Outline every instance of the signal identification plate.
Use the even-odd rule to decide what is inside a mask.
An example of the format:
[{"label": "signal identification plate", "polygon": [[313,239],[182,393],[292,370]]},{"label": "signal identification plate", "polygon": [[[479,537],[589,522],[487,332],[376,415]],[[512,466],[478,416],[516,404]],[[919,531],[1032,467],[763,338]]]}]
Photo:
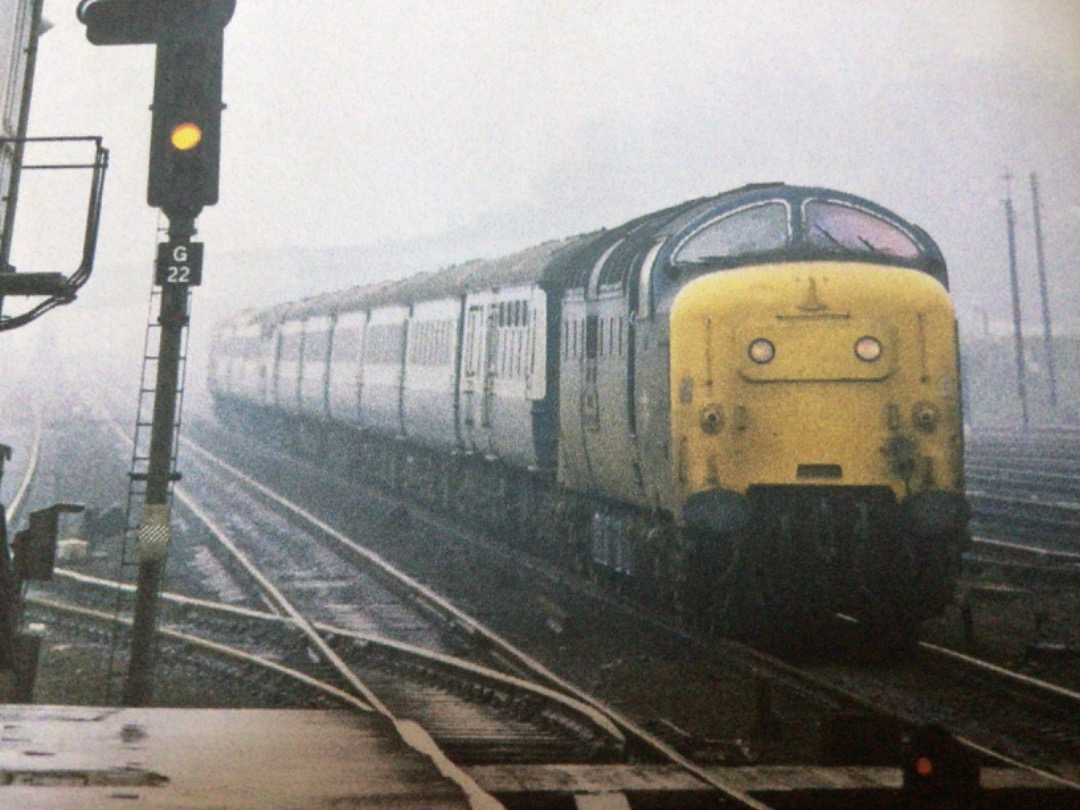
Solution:
[{"label": "signal identification plate", "polygon": [[203,257],[203,242],[187,242],[179,243],[167,242],[158,244],[157,257],[155,268],[155,284],[160,286],[183,285],[196,286],[201,284]]}]

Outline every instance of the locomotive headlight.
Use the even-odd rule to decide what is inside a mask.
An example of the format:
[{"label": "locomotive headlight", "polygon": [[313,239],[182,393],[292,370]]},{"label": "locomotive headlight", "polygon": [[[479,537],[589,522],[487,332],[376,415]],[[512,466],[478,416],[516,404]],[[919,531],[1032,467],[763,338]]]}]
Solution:
[{"label": "locomotive headlight", "polygon": [[775,348],[772,342],[764,338],[758,338],[751,342],[748,348],[748,355],[751,360],[758,364],[766,364],[773,360],[775,353]]},{"label": "locomotive headlight", "polygon": [[863,336],[856,341],[854,348],[856,356],[861,360],[867,362],[873,362],[879,359],[882,354],[882,346],[879,340],[872,336]]}]

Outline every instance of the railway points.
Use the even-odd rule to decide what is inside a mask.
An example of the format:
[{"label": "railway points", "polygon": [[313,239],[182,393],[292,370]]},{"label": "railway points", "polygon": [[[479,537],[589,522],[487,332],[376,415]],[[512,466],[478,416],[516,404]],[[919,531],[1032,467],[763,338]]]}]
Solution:
[{"label": "railway points", "polygon": [[[678,775],[667,766],[651,766],[639,763],[631,767],[616,765],[563,765],[466,765],[467,774],[481,787],[510,805],[534,799],[539,791],[548,791],[552,801],[561,801],[575,793],[620,796],[633,808],[646,796],[667,795],[675,807],[703,798],[708,792],[701,783]],[[813,806],[826,793],[836,802],[843,798],[857,806],[887,806],[902,785],[904,775],[897,769],[871,765],[809,766],[743,764],[736,767],[700,766],[707,772],[715,771],[732,790],[747,787],[746,794],[764,806]],[[984,766],[983,784],[997,797],[1048,796],[1060,789],[1046,778],[1014,769]],[[328,482],[313,469],[291,481],[292,489],[325,492],[319,501],[325,505]],[[426,514],[421,510],[405,520],[400,514],[395,523],[410,524],[422,535],[437,531],[438,520],[425,530]],[[209,476],[205,485],[208,491],[222,493],[232,488],[220,475],[224,468],[218,467],[219,473]],[[191,461],[185,486],[196,486],[200,464]],[[211,441],[220,447],[228,437],[210,432]],[[260,467],[285,469],[280,457]],[[386,515],[393,507],[384,504],[373,509]],[[788,712],[783,700],[778,704],[782,713]],[[273,480],[267,479],[262,486],[273,487]],[[295,459],[292,466],[304,464],[303,460]],[[351,486],[342,479],[343,491]],[[1061,793],[1067,803],[1071,794]],[[229,507],[224,502],[214,509]],[[311,513],[317,520],[327,521]]]},{"label": "railway points", "polygon": [[[160,230],[133,443],[110,427],[118,399],[88,406],[89,374],[79,368],[32,430],[16,418],[30,451],[8,467],[9,535],[0,540],[0,712],[0,805],[27,807],[384,807],[624,810],[1080,806],[1080,685],[1076,531],[1080,500],[1075,430],[1027,430],[1033,417],[1076,415],[1051,337],[1036,176],[1031,176],[1045,332],[1042,354],[1026,355],[1021,326],[1011,190],[1007,204],[1022,434],[970,432],[963,422],[959,322],[944,258],[928,232],[870,200],[827,188],[763,182],[669,206],[624,223],[489,259],[242,312],[215,329],[207,404],[180,436],[192,288],[214,277],[215,258],[193,239],[202,209],[218,202],[224,37],[236,0],[81,0],[75,13],[90,44],[156,48],[147,199],[169,222]],[[43,294],[48,300],[0,323],[5,332],[74,297],[93,269],[107,151],[94,139],[91,163],[46,167],[93,170],[82,261],[75,274],[14,272],[9,250],[20,175],[25,168],[26,124],[44,0],[16,0],[0,17],[9,70],[0,136],[0,297]],[[1050,399],[1035,381],[1030,412],[1025,363],[1046,365]],[[54,368],[43,348],[33,364]]]}]

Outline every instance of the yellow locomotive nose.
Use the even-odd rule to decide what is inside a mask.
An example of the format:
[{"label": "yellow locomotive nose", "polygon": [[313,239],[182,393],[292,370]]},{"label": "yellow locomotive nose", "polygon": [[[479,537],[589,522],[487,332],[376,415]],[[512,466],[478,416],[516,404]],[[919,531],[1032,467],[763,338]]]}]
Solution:
[{"label": "yellow locomotive nose", "polygon": [[754,486],[829,486],[890,488],[899,501],[923,490],[960,490],[962,442],[953,311],[945,290],[937,281],[916,270],[860,263],[806,262],[716,272],[691,281],[679,293],[670,313],[672,469],[681,502],[697,493],[720,490],[744,496]]}]

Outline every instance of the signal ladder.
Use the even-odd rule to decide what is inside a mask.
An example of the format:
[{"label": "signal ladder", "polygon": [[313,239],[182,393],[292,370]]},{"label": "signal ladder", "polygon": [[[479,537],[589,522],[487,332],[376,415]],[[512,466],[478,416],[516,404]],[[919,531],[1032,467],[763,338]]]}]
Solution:
[{"label": "signal ladder", "polygon": [[[118,581],[132,583],[139,564],[136,551],[142,507],[145,503],[158,367],[158,356],[162,327],[158,319],[161,310],[162,286],[151,283],[146,331],[127,496],[124,539],[119,564]],[[186,293],[185,311],[188,315],[182,330],[177,396],[173,428],[170,467],[174,472],[173,479],[169,484],[169,502],[171,506],[179,441],[187,364],[191,295],[189,286]],[[120,646],[121,625],[118,621],[114,626],[110,653],[108,697],[111,704],[115,696],[113,690],[120,685],[124,673],[118,670],[116,657]],[[132,615],[135,596],[134,591],[117,590],[114,616]]]}]

